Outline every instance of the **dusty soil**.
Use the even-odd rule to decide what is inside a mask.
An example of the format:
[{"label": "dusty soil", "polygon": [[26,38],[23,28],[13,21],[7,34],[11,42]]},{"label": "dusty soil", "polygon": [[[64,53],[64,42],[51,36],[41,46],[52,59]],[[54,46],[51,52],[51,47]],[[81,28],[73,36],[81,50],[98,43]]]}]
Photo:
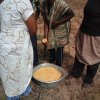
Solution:
[{"label": "dusty soil", "polygon": [[[81,89],[81,87],[82,81],[85,75],[85,70],[83,73],[82,77],[76,80],[74,79],[69,79],[67,78],[62,81],[58,86],[52,89],[48,89],[42,88],[35,83],[33,82],[31,82],[32,89],[33,89],[32,93],[28,96],[26,97],[22,97],[21,100],[100,100],[100,67],[98,71],[98,72],[94,80],[94,85],[89,89]],[[85,4],[86,0],[66,0],[70,5],[74,11],[75,12],[75,16],[72,20],[72,23],[70,37],[70,44],[65,46],[64,51],[64,58],[63,67],[68,73],[71,70],[73,65],[75,52],[75,48],[74,42],[75,36],[77,32],[79,26],[82,20],[83,16],[83,8]],[[43,36],[43,25],[41,17],[40,18],[38,22],[38,45],[39,55],[40,61],[41,63],[46,62],[48,61],[48,57],[45,57],[44,59],[44,50],[43,46],[40,42]],[[0,83],[0,100],[5,100],[5,95],[3,91],[2,85]]]}]

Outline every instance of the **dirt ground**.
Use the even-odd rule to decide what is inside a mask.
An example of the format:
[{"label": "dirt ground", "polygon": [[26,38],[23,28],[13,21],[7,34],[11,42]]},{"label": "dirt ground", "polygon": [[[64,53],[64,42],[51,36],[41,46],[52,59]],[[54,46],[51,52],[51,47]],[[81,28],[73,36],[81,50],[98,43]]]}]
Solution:
[{"label": "dirt ground", "polygon": [[[94,80],[94,85],[89,89],[81,89],[82,81],[83,77],[84,78],[86,70],[83,73],[82,77],[76,80],[74,79],[70,79],[66,78],[56,87],[52,89],[50,89],[42,88],[35,83],[33,82],[31,82],[31,85],[33,90],[31,94],[29,96],[25,97],[21,97],[21,100],[100,100],[100,67],[98,71],[98,72]],[[75,46],[74,41],[76,33],[81,22],[83,17],[83,8],[85,4],[86,0],[66,0],[74,11],[75,12],[75,16],[72,20],[72,23],[70,37],[70,44],[65,46],[64,51],[64,56],[63,67],[68,73],[71,70],[73,65],[75,52]],[[41,18],[41,16],[38,22],[38,47],[39,53],[40,63],[47,62],[48,57],[44,58],[44,51],[43,46],[40,42],[43,36],[43,24]],[[3,90],[2,85],[1,83],[0,86],[0,100],[6,100],[6,97]]]}]

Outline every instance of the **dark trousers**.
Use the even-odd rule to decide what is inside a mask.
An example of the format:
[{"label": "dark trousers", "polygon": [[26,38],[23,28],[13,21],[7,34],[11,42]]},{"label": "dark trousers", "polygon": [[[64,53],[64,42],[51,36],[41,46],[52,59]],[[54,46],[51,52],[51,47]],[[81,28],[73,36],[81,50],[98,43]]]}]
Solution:
[{"label": "dark trousers", "polygon": [[63,47],[57,47],[57,49],[53,48],[54,49],[49,49],[49,61],[50,63],[54,63],[59,66],[62,66],[63,60]]},{"label": "dark trousers", "polygon": [[[84,84],[85,83],[91,84],[92,83],[95,76],[97,72],[98,66],[99,68],[99,63],[92,65],[87,65],[87,70],[86,75],[84,80]],[[76,78],[79,78],[81,75],[84,69],[85,66],[86,65],[80,62],[79,61],[76,56],[75,59],[75,60],[73,68],[71,72],[71,75]]]},{"label": "dark trousers", "polygon": [[31,35],[31,40],[33,48],[34,55],[33,59],[34,57],[33,64],[35,66],[37,66],[39,63],[38,53],[37,46],[37,37],[35,33],[32,37]]}]

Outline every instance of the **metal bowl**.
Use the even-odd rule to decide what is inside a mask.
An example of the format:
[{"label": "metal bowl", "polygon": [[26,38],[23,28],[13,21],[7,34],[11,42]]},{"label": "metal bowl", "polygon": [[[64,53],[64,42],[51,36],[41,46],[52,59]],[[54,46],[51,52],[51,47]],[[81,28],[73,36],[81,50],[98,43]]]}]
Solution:
[{"label": "metal bowl", "polygon": [[33,80],[40,86],[44,88],[53,88],[57,86],[67,75],[67,73],[63,68],[53,64],[48,63],[45,63],[41,64],[37,66],[33,69],[33,75],[39,68],[44,67],[50,66],[55,68],[62,73],[62,74],[61,78],[55,81],[50,82],[46,82],[38,80],[34,77],[34,74],[33,76]]}]

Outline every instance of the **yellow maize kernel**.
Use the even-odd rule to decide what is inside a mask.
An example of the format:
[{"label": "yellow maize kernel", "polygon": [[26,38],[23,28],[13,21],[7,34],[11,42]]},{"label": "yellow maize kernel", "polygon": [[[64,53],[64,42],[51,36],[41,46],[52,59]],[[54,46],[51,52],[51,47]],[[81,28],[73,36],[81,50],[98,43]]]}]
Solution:
[{"label": "yellow maize kernel", "polygon": [[42,67],[37,70],[33,75],[36,79],[44,82],[50,82],[55,81],[61,78],[62,73],[55,68],[51,67],[47,66],[49,67]]}]

